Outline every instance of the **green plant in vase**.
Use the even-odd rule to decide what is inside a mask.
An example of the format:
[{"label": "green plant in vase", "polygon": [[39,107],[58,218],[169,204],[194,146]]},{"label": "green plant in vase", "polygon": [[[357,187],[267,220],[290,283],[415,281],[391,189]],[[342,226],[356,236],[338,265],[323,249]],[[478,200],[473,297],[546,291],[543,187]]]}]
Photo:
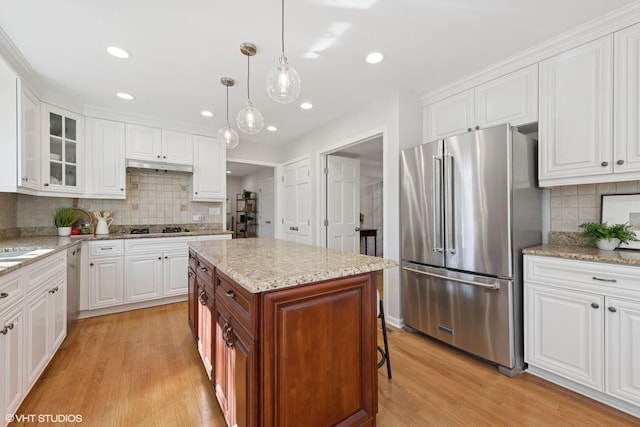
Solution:
[{"label": "green plant in vase", "polygon": [[633,240],[637,240],[635,232],[632,230],[631,225],[627,223],[610,225],[606,222],[602,223],[588,222],[580,225],[579,227],[583,229],[580,235],[588,238],[590,244],[595,244],[599,249],[606,250],[612,250],[616,248],[622,243],[627,243]]},{"label": "green plant in vase", "polygon": [[58,236],[69,236],[71,232],[71,227],[77,223],[80,219],[82,215],[81,211],[78,210],[72,207],[62,207],[57,209],[54,215],[54,222],[58,230]]}]

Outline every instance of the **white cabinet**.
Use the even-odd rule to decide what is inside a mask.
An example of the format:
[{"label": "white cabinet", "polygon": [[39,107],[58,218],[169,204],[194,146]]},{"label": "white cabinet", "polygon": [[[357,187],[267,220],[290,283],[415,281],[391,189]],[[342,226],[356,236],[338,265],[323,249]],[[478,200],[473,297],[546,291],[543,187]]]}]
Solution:
[{"label": "white cabinet", "polygon": [[163,259],[161,253],[157,254],[154,253],[150,254],[128,254],[125,258],[125,303],[155,299],[162,297],[163,271]]},{"label": "white cabinet", "polygon": [[430,141],[478,129],[505,123],[509,123],[515,126],[538,121],[538,74],[537,63],[530,66],[490,81],[471,89],[427,105],[424,112],[425,140]]},{"label": "white cabinet", "polygon": [[18,118],[19,144],[20,144],[18,166],[18,190],[26,190],[23,192],[33,192],[39,190],[41,186],[41,136],[40,103],[36,96],[18,80],[19,85],[20,107]]},{"label": "white cabinet", "polygon": [[25,371],[24,367],[25,353],[25,327],[24,304],[18,304],[0,314],[0,370],[3,374],[0,383],[0,408],[2,411],[3,421],[7,414],[12,414],[16,412],[25,394]]},{"label": "white cabinet", "polygon": [[52,195],[57,195],[57,193],[81,195],[83,190],[84,176],[83,162],[84,156],[84,118],[77,114],[43,103],[41,121],[42,119],[42,170],[43,192]]},{"label": "white cabinet", "polygon": [[193,165],[193,142],[192,135],[174,131],[133,124],[126,124],[126,158],[130,159],[155,162],[163,162],[177,164]]},{"label": "white cabinet", "polygon": [[174,296],[183,295],[188,292],[188,278],[185,278],[185,272],[188,267],[188,252],[182,250],[178,251],[168,251],[163,253],[163,296]]},{"label": "white cabinet", "polygon": [[93,118],[87,118],[87,164],[90,165],[87,175],[87,187],[85,191],[85,196],[95,198],[126,199],[125,129],[125,123]]},{"label": "white cabinet", "polygon": [[12,192],[16,191],[17,181],[17,168],[16,161],[18,145],[17,129],[16,125],[17,121],[16,94],[17,75],[0,59],[0,147],[2,147],[2,156],[0,156],[0,191],[7,192]]},{"label": "white cabinet", "polygon": [[194,139],[193,173],[189,180],[190,189],[189,194],[190,200],[195,201],[207,201],[222,202],[226,200],[226,150],[223,144],[214,138],[196,135]]},{"label": "white cabinet", "polygon": [[640,358],[640,268],[636,267],[545,257],[524,255],[524,290],[525,358],[529,372],[583,394],[636,416],[640,416],[640,369],[637,362]]},{"label": "white cabinet", "polygon": [[87,281],[88,289],[82,290],[85,292],[88,290],[89,309],[95,309],[123,304],[124,300],[124,279],[123,240],[107,240],[103,241],[98,241],[88,242],[87,250],[82,253],[88,253],[88,270]]}]

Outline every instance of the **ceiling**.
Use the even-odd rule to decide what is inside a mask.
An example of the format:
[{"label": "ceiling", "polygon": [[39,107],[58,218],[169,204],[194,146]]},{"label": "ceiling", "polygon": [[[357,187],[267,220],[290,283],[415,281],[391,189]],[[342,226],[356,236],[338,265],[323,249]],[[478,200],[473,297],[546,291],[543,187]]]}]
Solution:
[{"label": "ceiling", "polygon": [[[158,119],[173,124],[184,124],[214,133],[225,123],[225,89],[220,83],[220,76],[230,76],[237,82],[230,90],[230,122],[235,128],[235,117],[246,101],[247,60],[239,51],[241,42],[253,42],[257,47],[257,55],[251,58],[251,100],[264,116],[266,125],[277,125],[277,132],[263,131],[256,135],[240,134],[240,141],[279,145],[298,139],[306,133],[399,87],[422,95],[633,1],[627,0],[329,0],[288,0],[285,5],[285,50],[290,63],[302,76],[301,102],[278,104],[267,97],[264,76],[276,63],[280,50],[280,2],[275,0],[191,1],[124,0],[99,1],[67,0],[5,0],[0,3],[0,26],[35,71],[47,91],[41,94],[45,100],[64,98],[81,105]],[[132,59],[118,60],[104,51],[112,44],[132,52]],[[385,60],[376,66],[365,63],[364,55],[376,50],[385,53]],[[134,101],[121,101],[114,93],[123,91],[134,94]],[[301,110],[298,105],[303,101],[313,102],[313,110]],[[199,114],[204,108],[215,113],[211,119]]]},{"label": "ceiling", "polygon": [[[249,175],[262,169],[268,166],[253,164],[243,163],[228,161],[226,163],[227,172],[227,176],[236,177],[243,177]],[[272,169],[272,167],[268,167]]]}]

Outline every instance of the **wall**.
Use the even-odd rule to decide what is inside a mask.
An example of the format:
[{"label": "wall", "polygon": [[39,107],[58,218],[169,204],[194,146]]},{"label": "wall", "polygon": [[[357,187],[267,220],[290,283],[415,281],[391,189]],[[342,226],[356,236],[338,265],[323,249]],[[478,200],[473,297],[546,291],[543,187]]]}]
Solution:
[{"label": "wall", "polygon": [[[185,226],[191,223],[199,227],[207,225],[211,228],[222,228],[222,215],[209,215],[208,207],[219,207],[222,213],[222,203],[188,202],[187,185],[189,174],[130,169],[126,175],[126,186],[127,200],[78,199],[78,207],[88,210],[113,210],[114,225],[133,226],[142,226],[160,224]],[[17,195],[17,226],[23,228],[42,227],[49,228],[43,232],[54,233],[53,214],[58,207],[72,205],[72,198],[44,197]],[[193,215],[203,215],[203,221],[193,221]]]},{"label": "wall", "polygon": [[3,206],[0,210],[0,239],[5,238],[18,237],[17,222],[17,195],[12,193],[0,193],[0,206]]},{"label": "wall", "polygon": [[579,225],[585,222],[600,222],[601,218],[601,194],[613,194],[636,193],[640,190],[640,181],[625,182],[597,184],[574,185],[558,187],[551,189],[551,231],[558,231],[575,232],[580,231]]},{"label": "wall", "polygon": [[226,188],[227,190],[227,230],[235,230],[232,220],[235,221],[236,219],[236,211],[237,207],[236,202],[236,195],[242,192],[243,188],[242,177],[235,177],[227,176]]},{"label": "wall", "polygon": [[[363,228],[377,230],[377,256],[383,256],[384,239],[383,230],[383,213],[384,205],[382,196],[383,188],[383,181],[382,177],[383,167],[382,163],[373,162],[369,162],[362,160],[360,164],[360,212],[365,215]],[[368,253],[372,255],[375,253],[372,246],[374,242],[372,238],[368,238]],[[364,253],[364,242],[361,242],[361,253]]]}]

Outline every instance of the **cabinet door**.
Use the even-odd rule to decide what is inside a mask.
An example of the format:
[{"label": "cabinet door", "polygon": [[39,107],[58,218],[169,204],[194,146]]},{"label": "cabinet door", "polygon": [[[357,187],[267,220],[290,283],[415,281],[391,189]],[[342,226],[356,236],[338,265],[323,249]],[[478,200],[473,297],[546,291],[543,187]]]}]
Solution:
[{"label": "cabinet door", "polygon": [[3,418],[8,414],[12,414],[16,412],[25,392],[24,363],[25,359],[24,355],[25,347],[25,319],[23,305],[20,304],[10,310],[0,315],[0,370],[4,373],[0,382],[0,402]]},{"label": "cabinet door", "polygon": [[92,118],[91,146],[92,156],[91,161],[92,187],[88,192],[93,196],[125,199],[125,193],[126,179],[125,148],[125,127],[124,123]]},{"label": "cabinet door", "polygon": [[47,286],[48,292],[48,305],[50,334],[50,350],[49,354],[52,356],[62,343],[66,336],[67,330],[67,296],[66,275],[62,275]]},{"label": "cabinet door", "polygon": [[23,188],[34,190],[39,190],[41,185],[40,175],[41,171],[40,157],[41,147],[40,128],[41,124],[40,117],[40,103],[36,96],[23,85],[21,85],[21,105],[19,129],[20,129],[20,142],[19,181],[18,185]]},{"label": "cabinet door", "polygon": [[195,136],[194,141],[193,172],[191,177],[192,187],[192,192],[190,196],[193,201],[219,201],[221,202],[226,200],[226,148],[217,139],[203,136]]},{"label": "cabinet door", "polygon": [[615,154],[613,158],[614,162],[614,171],[619,172],[637,172],[640,168],[640,56],[640,23],[615,33],[614,54],[615,61],[614,96],[614,136]]},{"label": "cabinet door", "polygon": [[425,142],[429,142],[449,136],[464,133],[475,127],[474,108],[474,90],[470,89],[429,105],[424,110]]},{"label": "cabinet door", "polygon": [[124,304],[123,292],[124,293],[123,257],[116,258],[95,259],[89,261],[89,285],[90,309],[94,309]]},{"label": "cabinet door", "polygon": [[83,189],[83,166],[84,153],[83,149],[84,121],[83,116],[43,103],[42,126],[43,143],[42,148],[42,173],[43,189],[48,192],[81,194]]},{"label": "cabinet door", "polygon": [[17,150],[18,144],[17,122],[18,118],[17,103],[17,76],[10,67],[5,64],[2,58],[0,58],[0,145],[2,148],[2,156],[0,156],[0,191],[7,192],[15,192],[18,180],[16,159],[18,154]]},{"label": "cabinet door", "polygon": [[249,335],[233,317],[232,322],[227,331],[228,362],[232,369],[229,402],[232,425],[243,426],[258,426],[258,392],[257,388],[258,382],[258,361],[255,349],[255,344]]},{"label": "cabinet door", "polygon": [[560,289],[551,287],[525,283],[525,361],[530,364],[547,370],[596,390],[603,391],[603,376],[604,330],[603,323],[604,298],[599,295]]},{"label": "cabinet door", "polygon": [[188,315],[189,325],[194,336],[197,339],[198,334],[197,330],[198,300],[198,292],[196,280],[196,275],[194,269],[188,268]]},{"label": "cabinet door", "polygon": [[168,296],[185,295],[188,291],[188,277],[185,277],[185,273],[188,269],[188,253],[184,251],[175,252],[165,252],[163,255],[163,296],[168,297]]},{"label": "cabinet door", "polygon": [[151,127],[132,124],[126,124],[126,159],[132,159],[154,161],[161,161],[162,139],[162,133],[161,129]]},{"label": "cabinet door", "polygon": [[206,371],[209,378],[212,379],[213,350],[212,346],[213,334],[213,299],[208,297],[203,288],[199,286],[198,291],[198,303],[197,307],[198,313],[198,318],[197,322],[198,326],[198,349]]},{"label": "cabinet door", "polygon": [[213,381],[216,397],[228,425],[232,425],[232,418],[230,398],[233,391],[233,368],[231,364],[231,349],[226,345],[227,331],[230,326],[230,313],[225,307],[218,303],[214,305],[214,324],[215,330],[213,336],[213,354],[214,360]]},{"label": "cabinet door", "polygon": [[640,405],[640,366],[638,362],[640,358],[640,302],[611,298],[606,298],[607,313],[605,313],[607,342],[606,349],[606,358],[607,362],[606,375],[606,392],[635,405]]},{"label": "cabinet door", "polygon": [[475,88],[476,119],[474,123],[482,128],[507,123],[516,126],[538,121],[538,65],[534,65],[527,67],[491,81]]},{"label": "cabinet door", "polygon": [[612,75],[613,61],[612,36],[607,36],[540,62],[539,174],[540,181],[555,179],[578,177],[588,175],[607,174],[612,172]]},{"label": "cabinet door", "polygon": [[193,138],[191,134],[167,130],[162,130],[162,161],[169,163],[179,164],[192,165],[194,160],[193,153]]},{"label": "cabinet door", "polygon": [[[143,255],[127,255],[125,258],[125,268],[124,272],[125,282],[124,286],[125,290],[125,303],[140,301],[159,298],[162,296],[162,267],[163,259],[161,254],[145,254]],[[182,273],[186,270],[186,262]]]},{"label": "cabinet door", "polygon": [[28,298],[26,311],[27,321],[26,347],[27,355],[27,367],[26,388],[28,389],[35,382],[47,363],[49,355],[48,348],[48,315],[47,311],[48,307],[48,290],[44,289]]}]

